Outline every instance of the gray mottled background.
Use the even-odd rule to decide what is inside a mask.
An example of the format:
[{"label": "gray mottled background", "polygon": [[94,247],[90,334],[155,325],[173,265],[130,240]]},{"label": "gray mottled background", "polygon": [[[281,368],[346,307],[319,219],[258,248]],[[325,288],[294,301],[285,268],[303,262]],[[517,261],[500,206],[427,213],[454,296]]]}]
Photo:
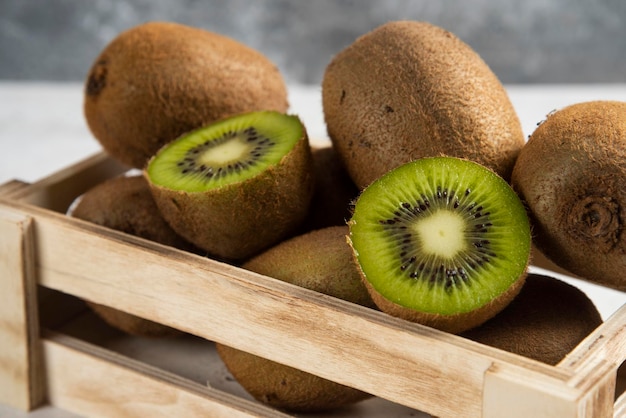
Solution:
[{"label": "gray mottled background", "polygon": [[389,20],[409,19],[430,21],[451,31],[473,47],[485,60],[504,83],[575,83],[626,82],[626,0],[470,0],[466,1],[390,0],[335,1],[327,0],[290,1],[286,0],[185,0],[179,1],[155,0],[129,0],[121,1],[99,0],[0,0],[0,80],[83,80],[92,61],[101,49],[121,31],[148,20],[168,20],[204,28],[230,36],[261,51],[277,64],[289,82],[320,84],[326,64],[332,56],[364,33]]}]

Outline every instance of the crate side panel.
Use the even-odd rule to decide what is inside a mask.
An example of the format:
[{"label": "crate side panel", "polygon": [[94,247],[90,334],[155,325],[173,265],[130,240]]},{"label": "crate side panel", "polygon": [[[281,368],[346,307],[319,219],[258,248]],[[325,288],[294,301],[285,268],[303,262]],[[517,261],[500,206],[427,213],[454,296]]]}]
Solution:
[{"label": "crate side panel", "polygon": [[[77,221],[53,215],[38,217],[37,232],[39,246],[39,275],[43,285],[166,324],[205,338],[223,343],[367,391],[383,398],[439,416],[480,416],[484,373],[494,361],[512,362],[514,367],[527,367],[541,379],[562,380],[569,377],[569,373],[476,344],[455,336],[393,318],[384,314],[230,266],[166,248],[112,231],[107,235],[97,228],[89,229]],[[441,400],[455,399],[447,404]]]}]

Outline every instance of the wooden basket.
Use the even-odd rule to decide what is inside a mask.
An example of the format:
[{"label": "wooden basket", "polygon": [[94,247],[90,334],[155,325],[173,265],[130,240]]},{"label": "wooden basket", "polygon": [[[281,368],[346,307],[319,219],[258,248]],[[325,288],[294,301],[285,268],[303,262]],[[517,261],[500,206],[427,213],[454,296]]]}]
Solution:
[{"label": "wooden basket", "polygon": [[378,398],[441,417],[529,418],[617,417],[626,415],[626,396],[617,391],[617,370],[626,357],[626,306],[616,312],[555,367],[477,343],[241,269],[65,216],[69,204],[88,188],[127,169],[103,154],[98,154],[32,185],[13,180],[0,188],[0,402],[27,411],[45,403],[85,416],[212,416],[288,416],[256,402],[220,390],[132,358],[63,331],[63,324],[84,310],[80,300],[93,301],[174,327],[208,342],[217,341],[371,393]]}]

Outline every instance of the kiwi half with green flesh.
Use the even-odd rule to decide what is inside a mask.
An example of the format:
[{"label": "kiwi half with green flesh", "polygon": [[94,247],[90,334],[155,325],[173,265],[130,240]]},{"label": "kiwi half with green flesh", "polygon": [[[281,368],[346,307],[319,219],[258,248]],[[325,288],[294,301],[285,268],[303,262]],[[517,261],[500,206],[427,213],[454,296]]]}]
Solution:
[{"label": "kiwi half with green flesh", "polygon": [[307,214],[314,188],[314,178],[310,146],[305,128],[298,117],[270,111],[261,111],[242,114],[227,118],[186,134],[161,149],[150,161],[144,171],[155,200],[164,218],[177,233],[214,257],[229,261],[244,260],[271,246],[295,232]]},{"label": "kiwi half with green flesh", "polygon": [[360,37],[352,44],[337,54],[326,68],[322,83],[323,112],[329,136],[357,186],[361,189],[391,169],[414,159],[444,154],[473,160],[489,167],[508,180],[516,158],[525,141],[519,118],[501,82],[477,53],[453,34],[428,22],[406,21],[393,21],[385,24]]},{"label": "kiwi half with green flesh", "polygon": [[[73,217],[91,222],[99,225],[180,249],[195,252],[197,249],[173,231],[162,217],[153,199],[148,185],[143,176],[137,175],[111,178],[93,187],[81,196],[73,206],[69,214]],[[87,301],[88,306],[107,323],[113,327],[132,335],[155,337],[171,336],[181,334],[179,330],[106,306]]]},{"label": "kiwi half with green flesh", "polygon": [[522,287],[530,255],[531,239],[529,222],[524,206],[509,184],[491,170],[472,161],[451,157],[429,157],[407,163],[390,171],[366,188],[357,199],[349,226],[349,239],[365,283],[378,307],[389,314],[455,333],[475,327],[495,315],[511,301]]},{"label": "kiwi half with green flesh", "polygon": [[172,22],[148,22],[129,29],[116,36],[96,57],[85,81],[84,113],[90,131],[108,153],[129,166],[143,169],[147,161],[165,144],[187,132],[231,115],[260,110],[288,111],[286,84],[276,65],[260,52],[230,38],[216,33]]},{"label": "kiwi half with green flesh", "polygon": [[460,334],[466,338],[553,365],[559,362],[596,328],[602,323],[602,318],[592,300],[577,287],[558,279],[538,274],[528,274],[524,286],[516,298],[503,310],[494,317],[480,326]]},{"label": "kiwi half with green flesh", "polygon": [[[282,242],[243,264],[243,268],[322,293],[365,306],[375,307],[352,260],[352,252],[346,241],[348,230],[347,225],[324,228],[306,233]],[[360,401],[372,396],[358,390],[314,375],[216,342],[217,350],[229,370],[244,389],[259,401],[283,410],[312,412],[333,409]]]},{"label": "kiwi half with green flesh", "polygon": [[515,165],[512,177],[512,185],[522,197],[528,207],[533,226],[533,239],[536,246],[544,255],[560,267],[579,277],[626,292],[626,279],[623,273],[626,268],[626,102],[608,101],[592,101],[573,104],[550,114],[535,130],[522,150]]}]

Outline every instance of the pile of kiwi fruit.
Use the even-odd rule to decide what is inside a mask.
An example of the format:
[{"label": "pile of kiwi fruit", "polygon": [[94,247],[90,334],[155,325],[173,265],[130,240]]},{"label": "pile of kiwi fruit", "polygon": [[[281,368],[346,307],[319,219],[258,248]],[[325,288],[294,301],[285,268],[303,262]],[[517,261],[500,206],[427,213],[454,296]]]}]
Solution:
[{"label": "pile of kiwi fruit", "polygon": [[[107,153],[141,174],[113,179],[86,192],[71,211],[72,216],[214,259],[392,315],[554,365],[603,321],[594,305],[580,290],[558,279],[528,272],[534,246],[572,274],[625,291],[621,273],[626,263],[626,103],[598,102],[578,104],[551,114],[527,140],[504,86],[474,50],[452,33],[426,22],[393,20],[361,36],[329,61],[321,85],[323,112],[330,142],[324,147],[313,147],[301,118],[289,113],[287,87],[278,69],[267,57],[233,39],[202,29],[166,22],[149,22],[120,33],[96,58],[85,82],[84,114],[89,128]],[[287,411],[316,411],[332,409],[367,399],[370,395],[216,342],[218,351],[232,375],[257,400]],[[94,311],[115,327],[132,334],[163,336],[177,333],[156,323],[93,304]]]}]

